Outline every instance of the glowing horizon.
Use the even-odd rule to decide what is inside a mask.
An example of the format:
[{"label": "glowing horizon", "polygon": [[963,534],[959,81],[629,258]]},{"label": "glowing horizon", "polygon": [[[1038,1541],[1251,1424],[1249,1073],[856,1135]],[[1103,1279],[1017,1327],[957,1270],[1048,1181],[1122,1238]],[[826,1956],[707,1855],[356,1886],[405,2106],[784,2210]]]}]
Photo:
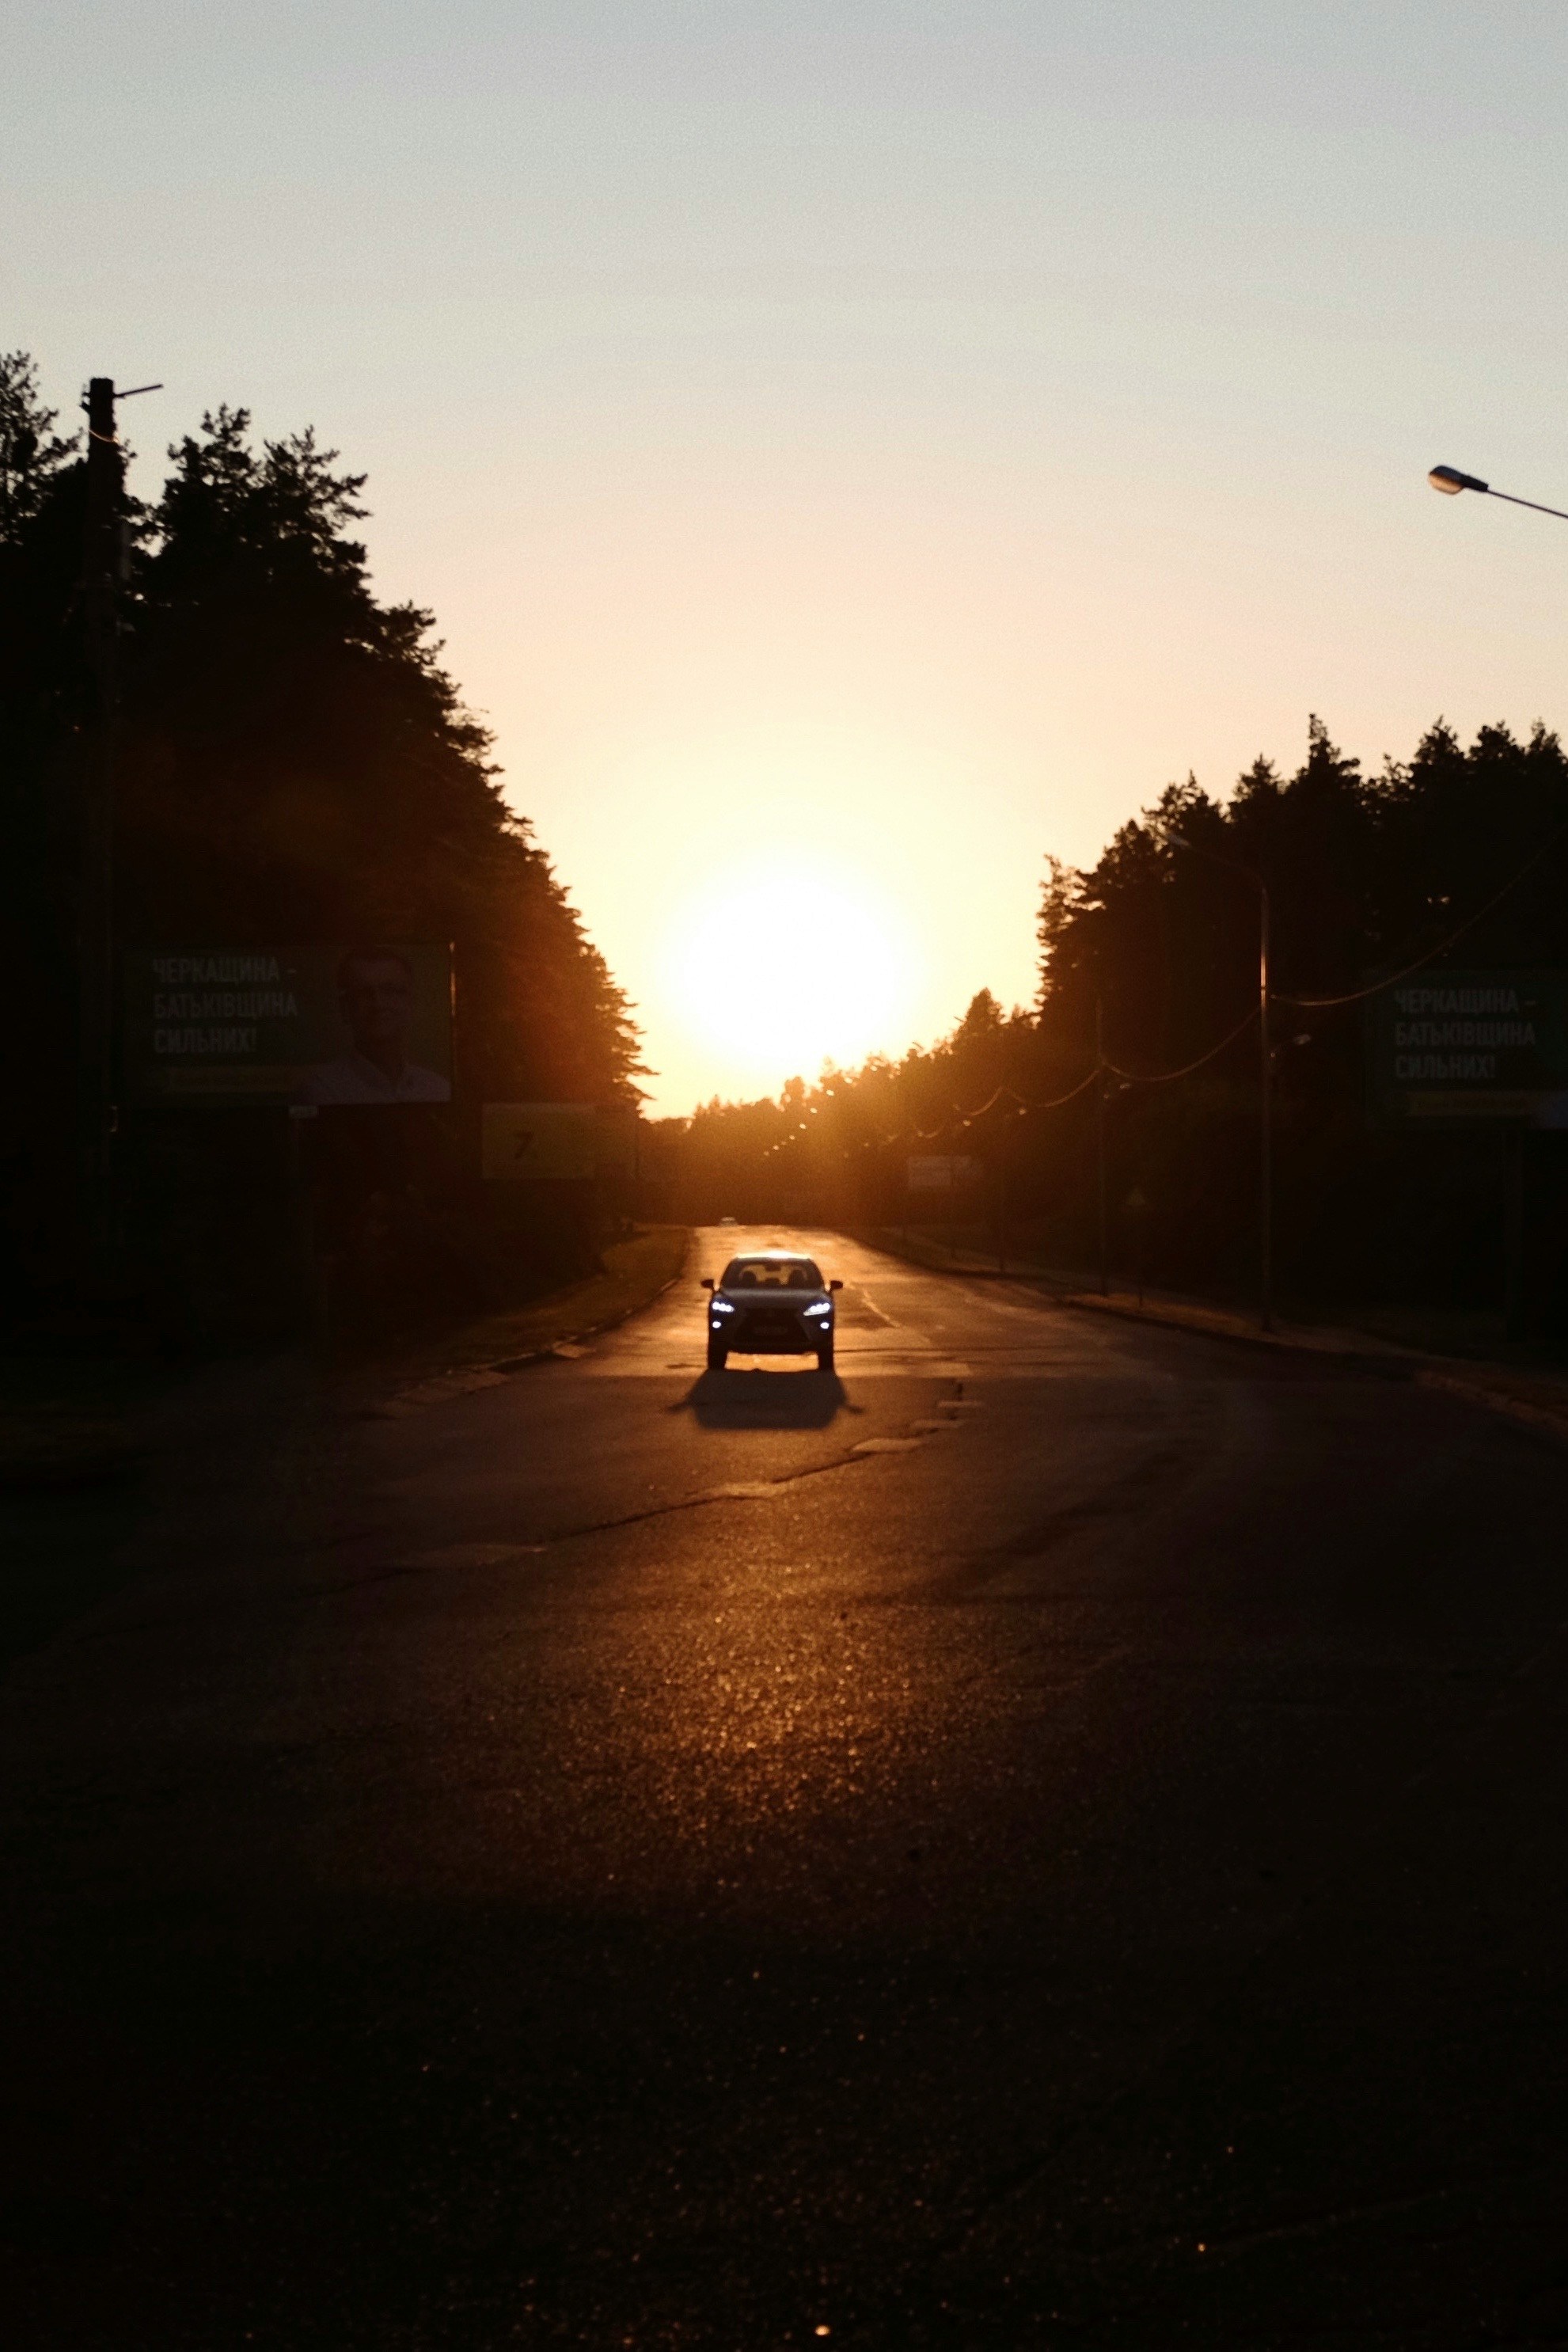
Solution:
[{"label": "glowing horizon", "polygon": [[812,1080],[828,1062],[845,1067],[859,1064],[913,1013],[915,957],[893,912],[865,877],[831,872],[800,849],[767,845],[747,857],[716,866],[702,893],[675,912],[666,940],[661,1013],[726,1060],[749,1098],[777,1092],[779,1068]]},{"label": "glowing horizon", "polygon": [[791,1061],[727,1044],[671,972],[709,875],[736,871],[768,830],[852,894],[864,879],[902,978],[850,977],[867,1047],[895,1055],[951,1028],[981,985],[1008,1005],[1033,997],[1037,889],[1045,853],[1092,863],[1119,824],[1188,771],[1220,795],[1260,751],[1294,767],[1312,710],[1373,770],[1443,714],[1460,730],[1562,716],[1563,524],[1427,488],[1435,455],[1549,504],[1568,504],[1559,395],[1568,330],[1555,294],[1567,202],[1556,162],[1568,17],[1516,10],[1506,35],[1461,0],[1269,13],[1229,0],[1093,7],[1075,0],[541,0],[523,12],[492,0],[195,11],[180,0],[66,0],[16,16],[1,101],[7,342],[30,350],[68,422],[88,375],[166,386],[127,414],[144,496],[162,448],[224,401],[251,408],[258,436],[314,427],[368,481],[366,538],[379,593],[429,608],[464,699],[492,726],[508,803],[528,818],[643,1027],[654,1113],[782,1083]]}]

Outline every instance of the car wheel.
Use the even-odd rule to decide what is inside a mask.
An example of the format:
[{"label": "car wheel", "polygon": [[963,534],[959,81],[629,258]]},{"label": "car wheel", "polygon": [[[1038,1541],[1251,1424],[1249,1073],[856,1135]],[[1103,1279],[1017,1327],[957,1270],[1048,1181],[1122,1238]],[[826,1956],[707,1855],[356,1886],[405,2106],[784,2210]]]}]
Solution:
[{"label": "car wheel", "polygon": [[707,1366],[710,1370],[722,1370],[726,1368],[728,1351],[726,1346],[716,1339],[710,1339],[707,1349]]},{"label": "car wheel", "polygon": [[831,1372],[834,1369],[834,1350],[831,1342],[827,1347],[819,1349],[816,1353],[819,1370],[824,1372]]}]

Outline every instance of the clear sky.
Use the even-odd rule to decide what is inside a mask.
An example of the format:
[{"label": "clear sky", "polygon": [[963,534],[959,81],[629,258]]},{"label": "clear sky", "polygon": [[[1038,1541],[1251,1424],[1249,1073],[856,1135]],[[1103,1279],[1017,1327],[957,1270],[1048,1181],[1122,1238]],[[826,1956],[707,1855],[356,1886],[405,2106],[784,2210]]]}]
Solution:
[{"label": "clear sky", "polygon": [[1424,487],[1437,459],[1568,506],[1567,12],[1557,0],[1269,5],[1236,0],[9,0],[0,10],[0,343],[31,349],[62,407],[90,373],[168,385],[126,416],[149,455],[222,400],[249,405],[267,434],[311,424],[371,478],[369,539],[379,589],[434,606],[460,686],[495,729],[507,782],[643,1019],[660,1108],[775,1086],[800,1064],[937,1034],[983,983],[1009,1001],[1032,993],[1034,895],[1044,853],[1091,860],[1117,823],[1188,768],[1218,791],[1260,750],[1293,764],[1311,709],[1370,763],[1408,751],[1426,722],[1567,718],[1568,526]]}]

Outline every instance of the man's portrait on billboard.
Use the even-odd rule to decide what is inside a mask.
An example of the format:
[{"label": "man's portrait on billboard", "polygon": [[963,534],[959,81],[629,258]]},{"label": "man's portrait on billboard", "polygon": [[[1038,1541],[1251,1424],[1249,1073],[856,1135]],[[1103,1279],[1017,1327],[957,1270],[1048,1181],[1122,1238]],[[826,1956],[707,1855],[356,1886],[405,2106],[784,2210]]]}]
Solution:
[{"label": "man's portrait on billboard", "polygon": [[337,976],[340,1012],[351,1048],[337,1059],[317,1065],[306,1071],[298,1095],[300,1102],[323,1106],[410,1102],[448,1102],[451,1098],[451,1081],[440,1072],[408,1058],[407,1047],[414,1010],[414,976],[410,959],[397,949],[377,947],[350,950],[340,960]]}]

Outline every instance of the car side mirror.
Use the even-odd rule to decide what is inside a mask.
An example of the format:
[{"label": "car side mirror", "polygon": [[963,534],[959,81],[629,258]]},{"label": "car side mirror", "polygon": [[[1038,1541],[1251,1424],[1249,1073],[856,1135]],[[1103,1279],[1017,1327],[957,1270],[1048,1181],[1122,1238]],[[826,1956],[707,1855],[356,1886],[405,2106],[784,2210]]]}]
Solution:
[{"label": "car side mirror", "polygon": [[708,1291],[713,1291],[716,1286],[714,1278],[705,1277],[700,1282],[700,1286]]},{"label": "car side mirror", "polygon": [[828,1286],[831,1293],[841,1290],[844,1286],[841,1279],[833,1279],[829,1282]]}]

